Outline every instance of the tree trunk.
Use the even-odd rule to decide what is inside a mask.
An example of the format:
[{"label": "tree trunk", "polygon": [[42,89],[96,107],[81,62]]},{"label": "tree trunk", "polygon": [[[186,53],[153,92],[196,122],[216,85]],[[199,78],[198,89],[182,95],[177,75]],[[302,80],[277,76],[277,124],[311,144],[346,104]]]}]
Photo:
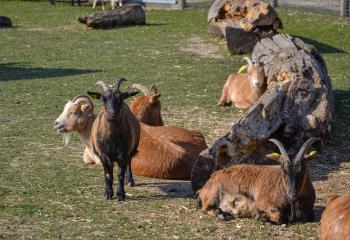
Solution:
[{"label": "tree trunk", "polygon": [[118,27],[128,25],[140,25],[145,24],[145,13],[141,5],[132,3],[133,4],[126,4],[113,10],[107,11],[98,11],[86,17],[79,17],[78,20],[81,23],[86,24],[87,27],[97,29],[101,28],[103,29],[107,28]]},{"label": "tree trunk", "polygon": [[277,29],[282,28],[282,24],[275,11],[269,4],[261,2],[257,0],[216,0],[211,6],[208,12],[208,32],[212,33],[216,35],[226,37],[227,43],[229,50],[235,53],[241,53],[251,51],[255,45],[260,39],[271,36],[277,33]]},{"label": "tree trunk", "polygon": [[[270,138],[277,138],[284,144],[289,153],[294,154],[306,139],[313,136],[321,138],[324,144],[329,140],[331,127],[334,102],[331,83],[324,60],[314,47],[305,43],[298,38],[294,38],[288,35],[278,34],[271,39],[267,38],[261,40],[254,48],[252,58],[264,64],[264,68],[267,79],[268,89],[264,94],[232,127],[231,131],[215,141],[209,150],[209,155],[205,152],[201,153],[192,171],[192,186],[196,192],[210,176],[213,171],[235,164],[243,163],[266,164],[273,163],[264,157],[267,153],[273,149],[273,145],[266,140]],[[230,147],[230,154],[224,159],[217,157],[222,146]]]}]

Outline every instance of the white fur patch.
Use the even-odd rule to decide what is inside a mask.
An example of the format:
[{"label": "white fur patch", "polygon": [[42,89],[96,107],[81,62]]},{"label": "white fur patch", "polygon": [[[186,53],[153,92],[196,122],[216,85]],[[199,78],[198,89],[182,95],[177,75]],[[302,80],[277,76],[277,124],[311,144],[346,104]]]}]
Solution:
[{"label": "white fur patch", "polygon": [[67,120],[68,115],[69,111],[69,110],[73,104],[73,102],[72,101],[68,101],[65,106],[63,111],[60,116],[56,119],[56,122],[63,123],[65,123]]},{"label": "white fur patch", "polygon": [[65,146],[68,146],[71,136],[71,134],[69,133],[63,133],[63,142]]}]

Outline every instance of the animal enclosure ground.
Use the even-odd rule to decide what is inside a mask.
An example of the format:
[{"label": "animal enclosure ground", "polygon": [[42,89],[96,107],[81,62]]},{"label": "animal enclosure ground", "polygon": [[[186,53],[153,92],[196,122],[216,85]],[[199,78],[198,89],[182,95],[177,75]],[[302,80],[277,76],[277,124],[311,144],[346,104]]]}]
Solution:
[{"label": "animal enclosure ground", "polygon": [[[233,56],[228,53],[224,41],[207,34],[206,10],[190,9],[183,11],[146,11],[147,25],[101,31],[89,30],[77,22],[76,17],[90,14],[93,10],[89,7],[73,7],[62,3],[52,6],[45,2],[0,1],[0,12],[11,18],[15,27],[11,29],[0,29],[0,234],[0,238],[11,239],[78,239],[94,239],[98,238],[123,239],[316,239],[318,222],[292,224],[286,228],[265,224],[249,219],[238,219],[227,222],[207,216],[196,210],[196,201],[193,197],[188,181],[168,181],[136,177],[136,187],[126,189],[128,199],[124,202],[105,201],[103,197],[103,170],[98,166],[84,166],[82,159],[83,146],[75,135],[67,148],[62,145],[62,136],[52,131],[52,124],[61,112],[66,101],[89,90],[95,90],[94,83],[102,79],[112,83],[119,76],[126,76],[130,83],[142,83],[148,85],[156,81],[162,94],[163,116],[166,124],[195,129],[203,132],[209,145],[218,137],[223,134],[243,112],[229,108],[220,108],[216,106],[223,85],[228,75],[239,68],[242,56]],[[332,140],[318,159],[313,160],[310,165],[317,196],[316,211],[318,220],[328,195],[336,193],[349,193],[350,175],[350,82],[350,22],[332,16],[313,14],[292,10],[278,10],[285,27],[284,32],[301,37],[305,41],[315,45],[325,59],[333,85],[335,97],[335,120]],[[220,59],[191,52],[187,53],[180,49],[194,48],[194,35],[203,43],[209,43],[219,47]]]}]

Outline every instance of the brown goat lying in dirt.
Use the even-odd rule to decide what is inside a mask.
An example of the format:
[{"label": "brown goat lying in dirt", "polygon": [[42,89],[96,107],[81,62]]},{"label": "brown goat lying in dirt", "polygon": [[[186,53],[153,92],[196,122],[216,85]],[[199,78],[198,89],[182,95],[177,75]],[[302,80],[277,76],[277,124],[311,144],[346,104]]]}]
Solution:
[{"label": "brown goat lying in dirt", "polygon": [[321,224],[319,228],[319,234],[320,240],[339,240],[350,239],[350,195],[343,195],[341,196],[330,196],[327,200],[327,206],[322,215],[321,220]]},{"label": "brown goat lying in dirt", "polygon": [[247,73],[230,74],[223,88],[221,96],[217,106],[223,106],[231,104],[238,108],[248,108],[256,102],[257,102],[266,90],[265,75],[263,67],[260,63],[252,63],[251,59],[247,57],[243,58],[249,63],[246,66]]},{"label": "brown goat lying in dirt", "polygon": [[285,224],[291,221],[309,221],[313,220],[314,216],[313,208],[315,200],[315,192],[311,182],[307,165],[307,160],[314,154],[304,155],[308,147],[319,139],[317,138],[310,138],[303,145],[296,156],[291,161],[283,146],[278,140],[274,139],[269,140],[278,146],[281,154],[274,153],[268,156],[281,162],[281,167],[274,166],[254,165],[249,165],[245,164],[233,166],[213,173],[211,177],[199,191],[199,206],[209,215],[222,217],[226,219],[230,217],[252,217],[264,221],[270,221],[277,224]]}]

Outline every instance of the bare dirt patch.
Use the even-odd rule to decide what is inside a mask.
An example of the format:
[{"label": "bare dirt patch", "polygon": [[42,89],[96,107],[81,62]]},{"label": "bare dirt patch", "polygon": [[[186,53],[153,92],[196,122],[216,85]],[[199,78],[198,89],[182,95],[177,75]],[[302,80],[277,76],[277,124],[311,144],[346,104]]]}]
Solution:
[{"label": "bare dirt patch", "polygon": [[200,37],[194,34],[191,38],[187,39],[187,40],[184,45],[186,46],[180,48],[181,50],[182,51],[190,54],[194,54],[204,58],[220,59],[224,58],[222,54],[220,54],[220,50],[219,47],[211,43],[209,43],[204,40]]}]

